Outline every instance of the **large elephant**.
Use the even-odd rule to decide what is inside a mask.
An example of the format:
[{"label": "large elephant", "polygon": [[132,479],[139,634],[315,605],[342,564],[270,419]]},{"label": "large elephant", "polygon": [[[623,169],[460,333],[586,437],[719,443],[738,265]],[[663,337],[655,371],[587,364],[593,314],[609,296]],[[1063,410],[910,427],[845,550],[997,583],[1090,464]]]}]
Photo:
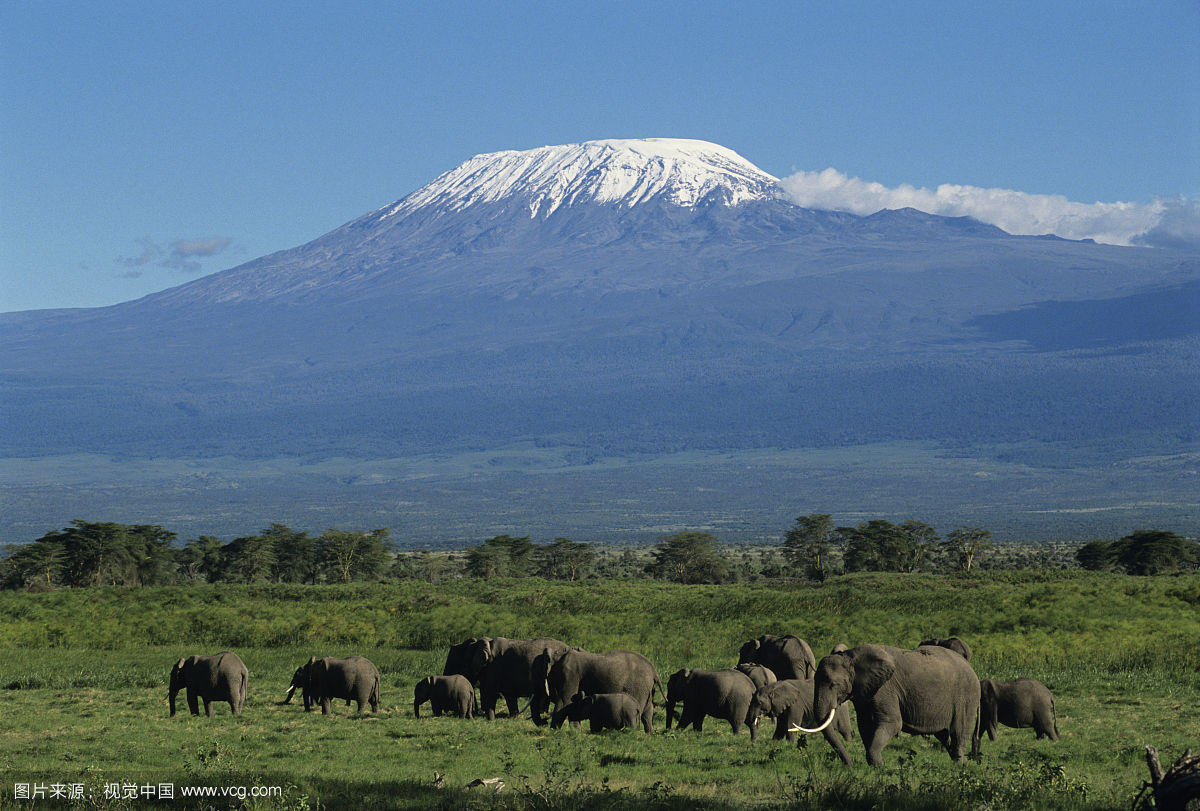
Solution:
[{"label": "large elephant", "polygon": [[[304,709],[307,713],[312,707],[320,704],[320,697],[310,682],[310,670],[307,662],[299,667],[294,673],[289,686],[288,691],[284,699],[280,704],[290,704],[296,690],[300,688],[302,696]],[[350,706],[351,701],[347,698],[345,706]]]},{"label": "large elephant", "polygon": [[670,731],[676,703],[683,703],[678,726],[681,731],[691,725],[696,731],[702,731],[703,719],[708,716],[728,721],[734,734],[740,734],[743,725],[750,724],[751,740],[757,739],[757,727],[750,722],[749,708],[756,688],[750,677],[738,667],[719,670],[681,669],[668,678],[665,698],[667,719],[666,728]]},{"label": "large elephant", "polygon": [[[752,699],[749,710],[751,721],[752,738],[757,731],[759,715],[765,715],[776,720],[776,729],[773,737],[803,744],[804,739],[797,740],[799,733],[795,730],[807,723],[815,723],[811,716],[815,684],[814,678],[781,680],[758,689]],[[843,703],[837,708],[835,724],[826,726],[822,733],[829,744],[848,766],[852,761],[841,739],[852,740],[849,710]]]},{"label": "large elephant", "polygon": [[472,718],[476,709],[475,691],[468,679],[460,674],[447,676],[430,676],[418,682],[414,689],[414,716],[420,718],[420,706],[427,701],[431,704],[433,716],[437,717],[446,712],[454,712],[465,718]]},{"label": "large elephant", "polygon": [[196,655],[178,660],[171,669],[169,681],[169,714],[174,717],[176,710],[176,697],[179,691],[185,689],[189,709],[192,715],[199,715],[198,701],[203,700],[206,716],[212,716],[212,701],[229,702],[233,714],[240,713],[246,700],[248,680],[248,670],[240,658],[232,652],[224,651],[210,656]]},{"label": "large elephant", "polygon": [[1021,678],[1014,681],[1001,682],[989,679],[981,679],[980,725],[992,741],[996,739],[997,723],[1016,728],[1034,728],[1037,738],[1048,737],[1053,741],[1059,740],[1052,692],[1042,683],[1033,678]]},{"label": "large elephant", "polygon": [[348,706],[352,700],[357,703],[357,709],[361,714],[365,703],[373,713],[380,710],[380,677],[377,667],[369,660],[358,655],[345,658],[312,657],[295,672],[284,703],[288,703],[298,686],[302,689],[305,710],[319,703],[323,714],[329,714],[331,699],[345,699]]},{"label": "large elephant", "polygon": [[589,719],[591,732],[598,733],[606,729],[636,728],[641,721],[642,709],[633,697],[625,693],[611,693],[588,695],[581,692],[576,694],[566,705],[555,713],[551,721],[551,726],[558,729],[566,719],[575,725]]},{"label": "large elephant", "polygon": [[625,650],[618,650],[603,654],[594,654],[579,648],[570,648],[555,658],[549,649],[539,656],[535,669],[543,698],[548,702],[553,702],[556,716],[580,692],[587,694],[622,693],[630,695],[640,706],[642,726],[647,734],[652,731],[653,711],[653,691],[656,686],[662,692],[662,684],[654,665],[642,654]]},{"label": "large elephant", "polygon": [[879,645],[861,645],[824,657],[818,666],[815,680],[812,718],[824,720],[818,728],[796,727],[799,732],[821,732],[834,721],[837,706],[847,700],[853,703],[868,762],[874,766],[882,765],[882,749],[899,732],[934,735],[955,761],[966,758],[968,740],[973,754],[979,751],[979,680],[971,666],[961,655],[945,648],[930,646],[909,650]]},{"label": "large elephant", "polygon": [[808,642],[792,635],[780,636],[765,634],[756,639],[750,640],[743,644],[740,650],[738,664],[749,663],[757,663],[770,669],[778,679],[810,678],[816,670],[816,660]]},{"label": "large elephant", "polygon": [[937,638],[932,638],[921,642],[919,646],[925,646],[929,645],[943,647],[954,651],[958,653],[969,662],[971,658],[971,648],[965,641],[957,637],[952,637],[947,639]]},{"label": "large elephant", "polygon": [[567,645],[556,639],[540,638],[523,640],[483,637],[469,639],[450,648],[443,675],[463,675],[474,685],[478,685],[480,694],[480,706],[487,720],[494,720],[497,700],[502,696],[506,703],[510,717],[518,715],[520,697],[531,697],[530,713],[535,723],[543,723],[542,714],[546,709],[544,700],[541,696],[541,680],[534,678],[532,669],[535,658],[549,650],[549,657],[555,658],[567,649]]}]

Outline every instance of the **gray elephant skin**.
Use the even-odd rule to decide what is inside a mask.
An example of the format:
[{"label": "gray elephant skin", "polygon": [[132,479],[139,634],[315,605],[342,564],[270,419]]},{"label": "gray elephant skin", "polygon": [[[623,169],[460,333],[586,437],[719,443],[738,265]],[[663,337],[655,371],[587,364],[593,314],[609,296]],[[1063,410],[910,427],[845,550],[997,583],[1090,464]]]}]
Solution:
[{"label": "gray elephant skin", "polygon": [[192,715],[199,715],[198,701],[203,700],[206,716],[212,717],[212,701],[229,702],[233,714],[240,713],[246,700],[248,680],[248,670],[242,661],[235,653],[224,651],[211,656],[195,655],[178,660],[171,669],[169,681],[169,715],[174,717],[176,710],[176,696],[180,690],[186,690],[187,704]]},{"label": "gray elephant skin", "polygon": [[[307,662],[296,669],[292,677],[287,694],[281,704],[285,705],[290,703],[297,689],[301,690],[304,709],[307,713],[314,706],[320,704],[320,698],[310,683],[310,670]],[[346,700],[346,706],[350,706],[350,700]]]},{"label": "gray elephant skin", "polygon": [[[785,739],[803,746],[805,740],[792,730],[805,724],[812,725],[817,722],[811,717],[816,679],[782,679],[758,689],[752,699],[749,711],[752,719],[752,733],[757,732],[759,715],[764,715],[777,721],[773,739]],[[848,707],[843,703],[837,708],[834,724],[826,726],[822,733],[827,742],[847,765],[852,762],[843,742],[853,738]]]},{"label": "gray elephant skin", "polygon": [[965,641],[957,637],[952,637],[947,639],[937,638],[932,638],[921,642],[919,646],[934,646],[943,647],[954,651],[958,653],[969,662],[971,659],[971,648]]},{"label": "gray elephant skin", "polygon": [[791,635],[781,636],[766,634],[742,644],[739,655],[738,664],[757,663],[770,669],[778,679],[810,678],[814,673],[816,668],[816,659],[809,645],[805,640]]},{"label": "gray elephant skin", "polygon": [[662,691],[662,685],[654,665],[642,654],[626,650],[617,650],[602,654],[594,654],[579,648],[570,648],[556,658],[549,649],[538,657],[536,669],[540,682],[540,689],[545,700],[554,704],[554,713],[558,714],[580,692],[587,694],[626,693],[638,703],[643,731],[651,733],[654,709],[652,700],[655,687]]},{"label": "gray elephant skin", "polygon": [[868,762],[874,766],[882,766],[882,749],[899,732],[934,735],[955,761],[965,760],[970,742],[971,753],[978,753],[980,688],[978,678],[970,664],[959,654],[942,647],[926,646],[911,650],[879,645],[862,645],[825,657],[819,663],[815,679],[812,717],[821,721],[821,727],[797,729],[803,732],[820,732],[833,722],[838,704],[848,700],[853,704]]},{"label": "gray elephant skin", "polygon": [[666,729],[670,730],[676,704],[682,702],[679,724],[680,731],[690,726],[697,731],[702,731],[704,718],[709,716],[729,722],[733,733],[739,735],[744,725],[750,725],[751,740],[757,739],[757,726],[751,723],[750,707],[756,688],[750,677],[737,667],[720,670],[685,669],[674,672],[668,679],[666,689]]},{"label": "gray elephant skin", "polygon": [[566,705],[554,713],[551,720],[551,726],[558,729],[567,719],[575,726],[585,720],[589,720],[589,728],[592,733],[598,733],[606,729],[635,729],[641,724],[642,708],[633,697],[625,693],[610,693],[587,695],[581,692],[576,694]]},{"label": "gray elephant skin", "polygon": [[[359,655],[344,658],[312,657],[293,677],[293,685],[299,680],[304,690],[305,711],[309,710],[311,705],[320,704],[323,714],[329,714],[332,699],[345,699],[348,706],[351,701],[357,702],[357,710],[360,714],[366,704],[373,713],[380,710],[380,677],[377,667],[369,660]],[[290,699],[296,687],[292,686],[285,702]]]},{"label": "gray elephant skin", "polygon": [[542,680],[534,678],[533,671],[534,660],[547,650],[553,659],[569,648],[566,644],[551,638],[519,639],[481,637],[471,638],[450,648],[443,675],[463,675],[474,685],[479,686],[480,698],[479,704],[487,720],[494,720],[496,703],[500,697],[504,697],[510,718],[518,714],[520,697],[531,697],[530,713],[535,723],[544,723],[545,700],[541,698]]},{"label": "gray elephant skin", "polygon": [[428,700],[435,718],[445,713],[455,713],[464,718],[472,718],[476,712],[475,689],[467,678],[459,674],[444,676],[430,676],[418,682],[414,688],[414,716],[420,718],[420,706]]},{"label": "gray elephant skin", "polygon": [[777,678],[773,671],[764,666],[752,663],[744,663],[735,666],[735,669],[746,675],[752,682],[756,690],[768,684],[776,683]]},{"label": "gray elephant skin", "polygon": [[1018,728],[1033,728],[1038,739],[1046,737],[1053,741],[1059,740],[1052,692],[1042,683],[1033,678],[1023,678],[1012,681],[999,681],[984,679],[980,681],[981,691],[980,711],[981,715],[981,727],[993,742],[996,738],[997,724]]}]

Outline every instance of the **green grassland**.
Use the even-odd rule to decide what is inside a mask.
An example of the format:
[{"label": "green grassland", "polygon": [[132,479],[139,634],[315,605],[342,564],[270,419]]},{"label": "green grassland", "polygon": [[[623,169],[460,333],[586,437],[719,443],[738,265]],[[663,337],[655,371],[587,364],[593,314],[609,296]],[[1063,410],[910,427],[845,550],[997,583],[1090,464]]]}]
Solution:
[{"label": "green grassland", "polygon": [[[101,787],[113,783],[282,787],[280,799],[164,801],[162,807],[555,808],[1129,808],[1145,777],[1144,744],[1154,744],[1168,761],[1200,741],[1200,575],[1143,578],[1075,571],[1020,572],[960,576],[852,574],[822,584],[683,586],[643,581],[568,583],[528,580],[321,586],[109,588],[0,595],[0,807],[29,808],[31,802],[13,799],[15,784],[80,783],[95,793],[75,803],[81,807],[145,807],[149,801],[104,800]],[[808,639],[820,656],[838,642],[914,645],[927,636],[959,635],[971,643],[980,677],[1041,679],[1054,691],[1061,742],[1037,741],[1031,731],[1002,728],[997,742],[984,741],[981,761],[953,764],[932,739],[901,734],[885,750],[882,770],[866,767],[860,741],[848,746],[856,764],[846,769],[818,736],[803,748],[731,734],[727,724],[710,719],[703,732],[666,732],[660,706],[652,736],[626,731],[599,735],[534,726],[526,717],[494,721],[412,717],[412,687],[422,676],[441,671],[447,646],[471,635],[550,636],[597,651],[626,647],[648,654],[664,677],[681,666],[719,667],[734,663],[741,642],[765,632],[794,633]],[[298,702],[280,707],[292,670],[309,656],[354,654],[369,656],[381,669],[383,711],[375,716],[337,705],[331,717],[304,713]],[[235,649],[251,670],[249,700],[240,717],[215,704],[214,717],[168,716],[165,681],[175,658]],[[474,779],[502,777],[504,790],[465,786]]]}]

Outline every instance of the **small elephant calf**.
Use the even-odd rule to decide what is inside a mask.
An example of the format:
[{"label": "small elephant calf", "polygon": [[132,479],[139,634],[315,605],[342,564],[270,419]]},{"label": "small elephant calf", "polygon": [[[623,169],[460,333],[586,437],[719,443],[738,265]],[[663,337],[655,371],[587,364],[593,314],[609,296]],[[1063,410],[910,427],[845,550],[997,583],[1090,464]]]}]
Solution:
[{"label": "small elephant calf", "polygon": [[571,700],[554,714],[551,721],[552,727],[557,728],[566,720],[570,720],[575,725],[586,719],[590,721],[590,732],[597,733],[609,729],[637,728],[642,722],[642,708],[633,697],[625,693],[608,693],[589,695],[579,692],[574,695]]},{"label": "small elephant calf", "polygon": [[1052,692],[1042,683],[1033,678],[1022,678],[1014,681],[1002,682],[989,679],[980,680],[981,697],[980,704],[980,728],[986,731],[990,740],[996,740],[997,723],[1014,728],[1033,728],[1038,739],[1046,737],[1053,741],[1059,740]]},{"label": "small elephant calf", "polygon": [[420,706],[428,700],[434,717],[439,717],[444,713],[454,712],[465,718],[472,718],[476,711],[475,688],[465,676],[457,674],[428,676],[417,683],[414,689],[414,716],[420,718]]}]

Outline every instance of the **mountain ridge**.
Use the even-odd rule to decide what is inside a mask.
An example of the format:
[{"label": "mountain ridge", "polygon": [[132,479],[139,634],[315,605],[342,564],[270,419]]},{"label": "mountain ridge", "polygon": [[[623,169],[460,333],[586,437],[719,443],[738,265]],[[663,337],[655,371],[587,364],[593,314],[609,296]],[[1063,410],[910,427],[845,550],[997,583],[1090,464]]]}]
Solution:
[{"label": "mountain ridge", "polygon": [[[8,428],[0,437],[0,459],[91,453],[137,458],[405,458],[527,444],[568,449],[572,458],[811,449],[913,441],[986,460],[1026,442],[1060,450],[1031,456],[1044,472],[1062,448],[1103,472],[1145,453],[1173,454],[1197,444],[1194,399],[1200,350],[1200,257],[1190,253],[1015,236],[976,221],[905,210],[862,216],[801,208],[773,193],[772,177],[726,156],[706,169],[688,169],[677,200],[664,157],[681,152],[680,141],[651,144],[638,159],[648,175],[588,178],[588,150],[614,160],[616,142],[532,156],[499,152],[508,168],[474,197],[458,184],[497,158],[490,157],[310,241],[143,298],[105,308],[0,315],[0,403]],[[626,493],[614,472],[612,497],[649,513],[685,498],[666,485],[657,493]],[[1186,486],[1175,472],[1139,483],[1148,502]],[[1007,466],[990,497],[1023,491],[1019,469]],[[575,168],[550,194],[543,184],[558,160]],[[403,482],[381,492],[376,511],[402,500]],[[296,493],[296,499],[338,501],[338,488]],[[434,204],[451,188],[470,205]],[[920,491],[919,473],[900,470],[897,478]],[[1054,487],[1032,498],[1044,509]],[[943,489],[921,498],[958,499]],[[1176,321],[1165,330],[1158,320],[1165,311]],[[804,472],[789,468],[799,493]],[[848,488],[862,470],[846,469]]]}]

